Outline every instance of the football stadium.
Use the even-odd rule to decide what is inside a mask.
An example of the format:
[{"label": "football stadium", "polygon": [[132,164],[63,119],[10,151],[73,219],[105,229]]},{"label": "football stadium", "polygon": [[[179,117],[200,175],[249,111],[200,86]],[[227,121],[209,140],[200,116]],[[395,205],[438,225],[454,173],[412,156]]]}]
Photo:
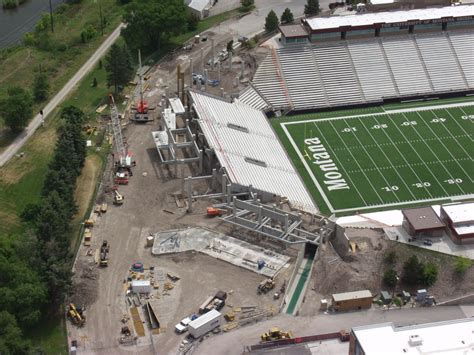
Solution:
[{"label": "football stadium", "polygon": [[248,186],[286,199],[297,210],[339,215],[405,207],[412,205],[440,203],[470,199],[474,196],[473,130],[474,114],[474,5],[461,5],[436,8],[359,14],[335,17],[304,18],[299,24],[281,26],[279,39],[273,41],[270,52],[259,66],[250,85],[232,100],[195,91],[190,92],[193,111],[205,140],[204,145],[213,151],[220,167],[224,169],[233,186]]}]

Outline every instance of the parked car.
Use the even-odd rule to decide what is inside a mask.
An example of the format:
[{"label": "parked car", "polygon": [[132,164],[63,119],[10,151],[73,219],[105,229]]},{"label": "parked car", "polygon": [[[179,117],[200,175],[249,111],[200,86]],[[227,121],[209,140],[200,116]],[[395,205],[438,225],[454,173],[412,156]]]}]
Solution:
[{"label": "parked car", "polygon": [[432,240],[429,239],[425,239],[423,243],[423,244],[428,246],[432,246],[433,243]]}]

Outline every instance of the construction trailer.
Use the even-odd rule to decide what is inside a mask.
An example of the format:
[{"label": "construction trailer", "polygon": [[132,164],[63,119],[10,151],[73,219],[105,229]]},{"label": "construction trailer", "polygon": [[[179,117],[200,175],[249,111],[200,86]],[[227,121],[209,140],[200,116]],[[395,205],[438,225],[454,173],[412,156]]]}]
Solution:
[{"label": "construction trailer", "polygon": [[362,290],[360,291],[348,292],[336,294],[332,294],[332,308],[337,311],[343,311],[356,310],[367,309],[371,308],[373,300],[373,296],[369,290]]},{"label": "construction trailer", "polygon": [[152,288],[150,280],[133,280],[131,283],[131,289],[133,293],[140,294],[148,294],[151,292]]},{"label": "construction trailer", "polygon": [[188,326],[189,332],[192,337],[196,339],[199,338],[220,326],[222,317],[221,313],[213,309],[196,319],[190,322]]}]

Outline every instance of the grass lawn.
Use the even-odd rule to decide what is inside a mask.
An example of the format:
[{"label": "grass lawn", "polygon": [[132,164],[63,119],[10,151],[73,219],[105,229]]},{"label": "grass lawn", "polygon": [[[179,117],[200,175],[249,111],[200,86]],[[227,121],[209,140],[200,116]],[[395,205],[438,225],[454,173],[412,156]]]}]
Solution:
[{"label": "grass lawn", "polygon": [[[13,48],[0,51],[0,100],[5,97],[10,86],[15,85],[31,89],[34,77],[41,67],[42,71],[47,73],[50,79],[50,98],[54,95],[74,74],[100,45],[105,37],[113,31],[119,23],[121,18],[121,9],[117,4],[117,0],[101,0],[103,15],[108,20],[104,30],[104,38],[100,33],[99,9],[96,0],[83,0],[80,5],[70,5],[65,7],[66,11],[62,13],[55,13],[54,17],[55,23],[55,33],[45,32],[55,49],[47,51],[31,46],[21,45]],[[0,121],[0,152],[16,137],[4,130],[2,121]],[[90,25],[96,29],[96,36],[89,42],[85,44],[81,42],[81,30]],[[34,112],[38,111],[45,103],[35,104]]]},{"label": "grass lawn", "polygon": [[474,193],[474,166],[472,156],[474,149],[473,137],[474,106],[457,107],[423,110],[412,109],[407,112],[401,112],[347,115],[335,117],[330,113],[326,119],[322,113],[316,118],[307,115],[276,123],[276,129],[321,211],[335,213],[355,212],[399,207],[422,203],[437,203],[455,198],[465,198]]}]

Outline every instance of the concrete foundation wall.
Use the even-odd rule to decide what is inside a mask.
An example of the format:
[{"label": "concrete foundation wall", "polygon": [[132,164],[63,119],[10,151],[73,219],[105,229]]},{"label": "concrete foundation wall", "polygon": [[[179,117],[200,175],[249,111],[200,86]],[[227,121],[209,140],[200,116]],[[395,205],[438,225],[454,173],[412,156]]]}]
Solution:
[{"label": "concrete foundation wall", "polygon": [[336,232],[331,235],[333,236],[330,240],[330,241],[338,254],[341,258],[345,259],[350,249],[349,240],[345,233],[345,228],[341,227],[341,226],[336,224],[335,231]]}]

